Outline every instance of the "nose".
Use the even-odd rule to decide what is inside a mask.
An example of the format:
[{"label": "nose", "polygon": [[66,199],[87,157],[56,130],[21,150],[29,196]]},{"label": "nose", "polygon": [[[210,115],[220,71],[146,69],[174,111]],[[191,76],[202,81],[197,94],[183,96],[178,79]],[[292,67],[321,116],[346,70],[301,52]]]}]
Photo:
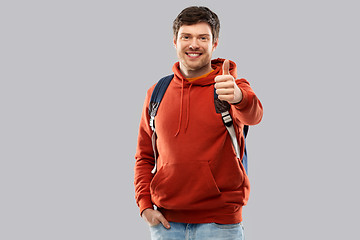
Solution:
[{"label": "nose", "polygon": [[190,43],[190,44],[189,48],[194,50],[199,48],[198,40],[195,38],[193,38]]}]

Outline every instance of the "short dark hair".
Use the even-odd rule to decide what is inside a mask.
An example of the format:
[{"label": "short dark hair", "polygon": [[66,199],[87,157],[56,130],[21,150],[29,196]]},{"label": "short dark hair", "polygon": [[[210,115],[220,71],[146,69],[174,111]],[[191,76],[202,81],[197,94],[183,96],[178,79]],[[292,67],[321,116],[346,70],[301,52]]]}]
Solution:
[{"label": "short dark hair", "polygon": [[205,22],[209,24],[210,25],[213,37],[213,42],[215,42],[219,37],[220,26],[220,22],[218,16],[208,8],[203,6],[190,6],[192,7],[185,8],[176,18],[173,23],[173,32],[175,37],[177,38],[178,33],[181,26],[184,25],[191,25],[196,24],[200,22]]}]

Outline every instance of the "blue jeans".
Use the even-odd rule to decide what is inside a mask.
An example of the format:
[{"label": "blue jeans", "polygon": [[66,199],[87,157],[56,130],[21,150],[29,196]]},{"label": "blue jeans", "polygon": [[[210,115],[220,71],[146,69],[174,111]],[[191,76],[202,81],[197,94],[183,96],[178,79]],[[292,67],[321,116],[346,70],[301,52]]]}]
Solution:
[{"label": "blue jeans", "polygon": [[244,240],[244,231],[243,227],[241,223],[235,224],[218,224],[214,223],[196,224],[190,224],[182,223],[170,222],[171,228],[167,229],[161,224],[156,225],[150,227],[151,237],[152,240]]}]

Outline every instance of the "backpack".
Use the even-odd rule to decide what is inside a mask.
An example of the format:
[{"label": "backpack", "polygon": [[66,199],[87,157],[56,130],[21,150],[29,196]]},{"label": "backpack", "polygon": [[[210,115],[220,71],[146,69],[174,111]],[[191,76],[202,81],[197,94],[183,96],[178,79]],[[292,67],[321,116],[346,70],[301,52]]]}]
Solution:
[{"label": "backpack", "polygon": [[[160,79],[153,90],[149,104],[150,126],[153,132],[152,137],[152,144],[155,160],[155,165],[152,173],[155,174],[156,170],[157,151],[156,144],[155,118],[158,109],[162,99],[170,83],[174,76],[174,74],[171,74]],[[221,114],[223,122],[231,138],[232,143],[237,156],[240,160],[240,148],[237,139],[234,127],[232,118],[229,112],[230,106],[229,102],[219,100],[216,93],[216,89],[214,87],[214,98],[215,108],[217,113]],[[244,154],[241,160],[247,175],[248,174],[247,161],[247,157],[246,142],[245,144]],[[248,132],[249,126],[245,124],[243,131],[245,139]]]}]

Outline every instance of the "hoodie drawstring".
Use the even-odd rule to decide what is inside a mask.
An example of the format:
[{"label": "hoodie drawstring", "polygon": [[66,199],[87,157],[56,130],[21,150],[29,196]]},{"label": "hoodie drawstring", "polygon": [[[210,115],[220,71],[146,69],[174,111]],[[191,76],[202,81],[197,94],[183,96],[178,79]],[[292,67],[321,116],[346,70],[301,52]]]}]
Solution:
[{"label": "hoodie drawstring", "polygon": [[183,105],[183,101],[184,85],[184,81],[182,78],[182,85],[181,92],[180,105],[179,120],[178,129],[176,133],[175,132],[175,137],[179,134],[181,125],[182,113]]},{"label": "hoodie drawstring", "polygon": [[191,83],[189,88],[188,97],[188,101],[187,112],[187,116],[185,128],[185,133],[188,127],[189,120],[190,110],[190,92],[192,85],[192,83]]},{"label": "hoodie drawstring", "polygon": [[[182,85],[181,92],[180,105],[179,120],[177,132],[175,133],[175,137],[180,133],[181,125],[182,115],[183,109],[184,91],[184,81],[182,78]],[[185,131],[185,133],[188,127],[189,122],[190,108],[190,91],[192,86],[192,82],[189,87],[188,98],[186,114]]]}]

